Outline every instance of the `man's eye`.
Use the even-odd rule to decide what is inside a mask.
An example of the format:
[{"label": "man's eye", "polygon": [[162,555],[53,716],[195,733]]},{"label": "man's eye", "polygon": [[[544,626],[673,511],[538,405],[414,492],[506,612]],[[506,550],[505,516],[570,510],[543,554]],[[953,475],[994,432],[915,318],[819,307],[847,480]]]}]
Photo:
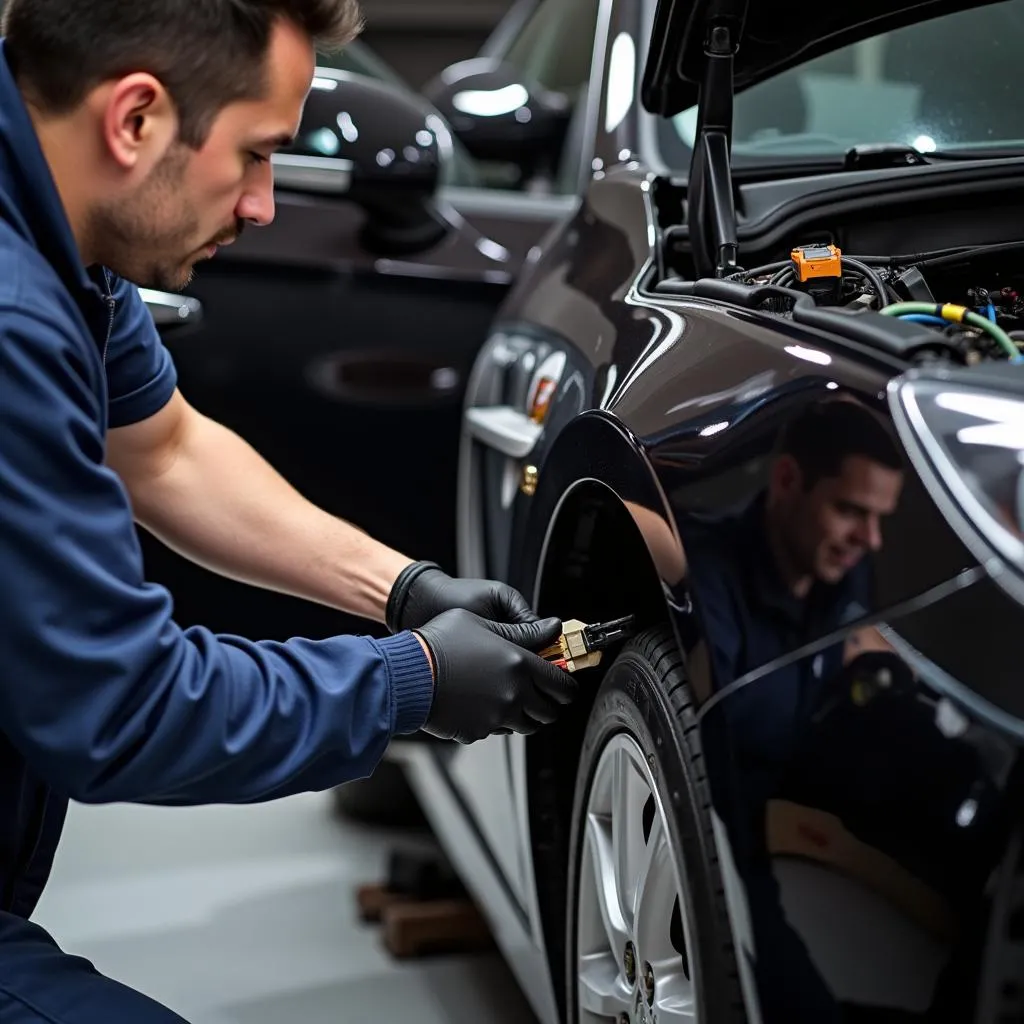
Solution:
[{"label": "man's eye", "polygon": [[269,158],[255,151],[250,151],[248,155],[249,159],[252,164],[262,164],[267,162]]}]

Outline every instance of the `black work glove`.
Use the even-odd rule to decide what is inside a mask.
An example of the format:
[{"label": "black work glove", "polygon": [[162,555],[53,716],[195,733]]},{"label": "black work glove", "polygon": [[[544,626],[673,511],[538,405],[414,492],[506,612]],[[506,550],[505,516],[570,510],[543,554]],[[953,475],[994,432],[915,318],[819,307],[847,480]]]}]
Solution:
[{"label": "black work glove", "polygon": [[520,593],[506,584],[497,581],[453,578],[433,563],[420,561],[408,566],[398,577],[389,596],[385,613],[387,627],[394,633],[416,629],[447,610],[464,609],[490,621],[508,623],[529,623],[539,620]]},{"label": "black work glove", "polygon": [[440,738],[468,744],[495,734],[530,734],[555,721],[560,705],[571,703],[578,687],[571,675],[532,653],[553,644],[561,633],[561,623],[556,618],[516,625],[491,622],[464,610],[449,610],[416,630],[431,651],[435,668],[435,692],[432,707],[423,731]]}]

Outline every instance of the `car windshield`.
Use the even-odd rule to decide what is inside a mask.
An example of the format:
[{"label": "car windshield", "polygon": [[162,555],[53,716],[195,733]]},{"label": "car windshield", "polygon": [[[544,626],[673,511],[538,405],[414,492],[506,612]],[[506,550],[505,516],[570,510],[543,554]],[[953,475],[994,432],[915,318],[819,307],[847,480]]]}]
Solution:
[{"label": "car windshield", "polygon": [[[1024,107],[1016,91],[1020,41],[1024,36],[1024,0],[1011,0],[948,15],[878,35],[789,69],[738,94],[735,101],[734,160],[737,165],[777,161],[781,158],[840,156],[854,145],[884,143],[908,144],[922,151],[1024,149]],[[687,159],[695,137],[697,114],[695,106],[661,124],[665,162]]]}]

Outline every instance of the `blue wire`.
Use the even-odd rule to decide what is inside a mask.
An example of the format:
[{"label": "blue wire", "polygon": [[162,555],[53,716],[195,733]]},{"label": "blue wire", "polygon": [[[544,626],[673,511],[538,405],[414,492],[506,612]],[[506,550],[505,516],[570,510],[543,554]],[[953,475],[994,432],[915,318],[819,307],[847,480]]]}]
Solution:
[{"label": "blue wire", "polygon": [[902,314],[899,319],[912,322],[945,326],[950,322],[940,317],[926,314]]},{"label": "blue wire", "polygon": [[[942,318],[926,314],[902,314],[899,319],[912,322],[945,326],[951,322]],[[1024,363],[1024,353],[1009,357],[1010,362],[1016,364]],[[995,310],[993,305],[989,304],[986,311],[991,322],[996,322],[995,317]]]}]

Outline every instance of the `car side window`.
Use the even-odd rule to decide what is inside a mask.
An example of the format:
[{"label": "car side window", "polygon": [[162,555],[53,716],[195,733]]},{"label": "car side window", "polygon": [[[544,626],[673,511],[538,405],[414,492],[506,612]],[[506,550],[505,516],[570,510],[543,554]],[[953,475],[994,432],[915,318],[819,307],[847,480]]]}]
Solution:
[{"label": "car side window", "polygon": [[340,50],[317,54],[317,66],[359,74],[408,89],[408,85],[399,74],[374,53],[370,47],[356,39]]},{"label": "car side window", "polygon": [[598,0],[544,0],[526,23],[517,38],[513,40],[505,54],[505,60],[548,89],[565,93],[575,98],[589,81],[598,16]]},{"label": "car side window", "polygon": [[[579,128],[586,102],[598,22],[599,0],[542,0],[502,55],[503,60],[546,89],[564,94],[576,112],[568,130],[559,165],[551,180],[530,183],[531,191],[565,192],[573,190],[578,176],[575,172],[583,158],[583,142]],[[489,185],[506,189],[517,176],[510,168],[505,175],[500,167],[489,168]]]}]

